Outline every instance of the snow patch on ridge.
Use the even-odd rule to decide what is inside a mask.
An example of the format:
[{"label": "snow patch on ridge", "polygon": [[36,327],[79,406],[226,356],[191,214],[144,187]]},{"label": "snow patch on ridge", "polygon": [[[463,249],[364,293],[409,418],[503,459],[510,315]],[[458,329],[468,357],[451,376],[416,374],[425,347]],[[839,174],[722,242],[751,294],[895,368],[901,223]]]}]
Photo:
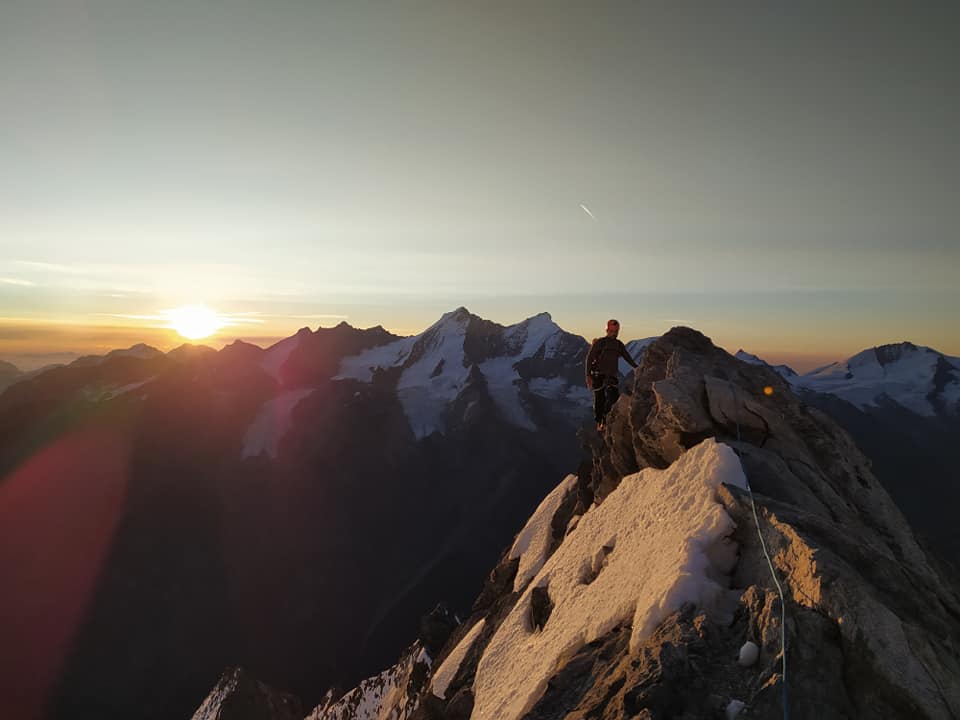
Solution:
[{"label": "snow patch on ridge", "polygon": [[144,380],[113,388],[108,391],[104,397],[105,400],[112,399],[131,392],[145,385],[155,379],[157,376],[153,376]]},{"label": "snow patch on ridge", "polygon": [[551,525],[553,517],[567,495],[577,484],[577,476],[569,475],[555,488],[550,492],[533,513],[524,527],[517,536],[509,555],[510,560],[519,558],[519,564],[514,583],[514,591],[519,593],[543,566],[550,543],[552,532]]},{"label": "snow patch on ridge", "polygon": [[[632,622],[631,650],[646,638],[665,617],[689,601],[708,610],[720,608],[727,593],[722,584],[735,559],[735,545],[727,538],[735,525],[715,496],[720,482],[745,488],[746,480],[739,460],[731,448],[708,439],[685,453],[665,471],[649,468],[626,478],[600,505],[589,510],[533,579],[492,638],[479,663],[474,685],[475,703],[472,717],[476,720],[511,720],[522,717],[539,699],[562,660],[623,622]],[[529,620],[532,588],[545,586],[555,607],[542,630],[534,631]],[[596,556],[614,537],[615,547],[598,566]],[[726,558],[719,567],[717,556]]]},{"label": "snow patch on ridge", "polygon": [[280,441],[292,425],[292,413],[297,404],[306,397],[314,392],[314,389],[298,389],[286,392],[266,402],[248,428],[244,438],[244,446],[241,454],[241,458],[254,457],[264,452],[275,459]]},{"label": "snow patch on ridge", "polygon": [[425,649],[416,642],[397,664],[375,676],[362,681],[359,686],[336,700],[328,696],[322,704],[313,710],[306,720],[409,720],[419,704],[419,695],[410,695],[407,690],[418,664],[429,668],[432,661]]},{"label": "snow patch on ridge", "polygon": [[431,685],[431,691],[437,698],[444,699],[446,692],[456,675],[464,659],[485,626],[486,620],[482,617],[467,633],[439,667],[434,674]]},{"label": "snow patch on ridge", "polygon": [[370,348],[355,356],[344,358],[341,363],[339,374],[335,376],[333,380],[354,379],[368,383],[372,381],[373,371],[379,368],[390,368],[403,364],[408,356],[418,337],[414,336],[400,339],[387,344]]}]

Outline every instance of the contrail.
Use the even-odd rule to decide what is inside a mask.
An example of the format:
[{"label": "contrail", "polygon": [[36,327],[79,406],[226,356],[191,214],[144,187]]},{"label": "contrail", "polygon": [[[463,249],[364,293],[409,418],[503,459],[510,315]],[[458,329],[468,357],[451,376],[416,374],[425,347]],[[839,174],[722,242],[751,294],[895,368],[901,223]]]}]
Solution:
[{"label": "contrail", "polygon": [[596,222],[596,218],[592,212],[590,210],[585,204],[581,203],[580,207],[592,220]]}]

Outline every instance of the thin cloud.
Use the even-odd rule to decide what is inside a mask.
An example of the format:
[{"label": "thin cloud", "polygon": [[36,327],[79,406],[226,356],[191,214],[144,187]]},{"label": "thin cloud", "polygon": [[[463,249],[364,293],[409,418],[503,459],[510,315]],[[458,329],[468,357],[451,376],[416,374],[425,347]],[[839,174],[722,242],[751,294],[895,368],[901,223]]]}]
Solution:
[{"label": "thin cloud", "polygon": [[241,317],[236,315],[224,314],[218,314],[218,317],[223,321],[225,325],[252,324],[261,324],[265,321],[259,318],[247,317]]},{"label": "thin cloud", "polygon": [[348,319],[349,315],[331,314],[304,314],[302,315],[294,315],[276,316],[279,317],[286,317],[294,319],[337,319],[344,320]]},{"label": "thin cloud", "polygon": [[80,269],[66,265],[36,261],[20,260],[15,260],[15,264],[38,269],[62,273],[75,274],[82,272]]},{"label": "thin cloud", "polygon": [[[342,314],[325,314],[321,313],[311,314],[280,314],[258,312],[253,312],[233,313],[224,315],[224,317],[230,317],[239,319],[249,317],[276,319],[315,319],[320,320],[329,319],[346,320],[350,316]],[[256,322],[262,322],[260,319]]]},{"label": "thin cloud", "polygon": [[167,319],[162,315],[125,314],[117,313],[97,313],[97,315],[105,317],[112,317],[122,319],[151,320],[162,320]]},{"label": "thin cloud", "polygon": [[[161,321],[168,322],[175,308],[161,310],[158,314],[103,313],[97,313],[98,316],[105,317],[111,317],[121,319],[156,321]],[[227,326],[245,324],[262,324],[264,320],[252,317],[243,317],[247,314],[234,314],[216,313],[218,319],[222,321],[223,326]]]},{"label": "thin cloud", "polygon": [[0,283],[18,286],[29,287],[33,287],[37,285],[34,282],[22,279],[5,277],[0,278]]}]

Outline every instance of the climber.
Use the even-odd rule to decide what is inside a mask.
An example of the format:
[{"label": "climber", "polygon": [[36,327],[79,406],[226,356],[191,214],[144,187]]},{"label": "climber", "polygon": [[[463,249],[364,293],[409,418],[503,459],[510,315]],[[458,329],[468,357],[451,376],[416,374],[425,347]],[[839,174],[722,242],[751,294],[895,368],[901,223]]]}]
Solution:
[{"label": "climber", "polygon": [[635,369],[638,365],[629,354],[624,345],[618,338],[620,326],[616,319],[610,319],[607,323],[605,337],[594,339],[586,358],[586,384],[594,393],[594,412],[598,430],[602,430],[606,414],[619,397],[619,375],[618,362],[621,356]]}]

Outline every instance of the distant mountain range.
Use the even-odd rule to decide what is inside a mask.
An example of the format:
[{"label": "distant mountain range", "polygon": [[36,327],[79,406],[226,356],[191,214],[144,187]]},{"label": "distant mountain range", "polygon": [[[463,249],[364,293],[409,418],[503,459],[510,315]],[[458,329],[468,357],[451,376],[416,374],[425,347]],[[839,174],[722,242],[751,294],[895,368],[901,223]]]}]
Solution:
[{"label": "distant mountain range", "polygon": [[[584,459],[574,433],[591,422],[590,395],[583,385],[587,341],[560,328],[546,312],[507,327],[457,308],[416,336],[398,337],[381,328],[306,328],[266,349],[239,340],[219,350],[187,344],[165,354],[144,344],[28,374],[0,364],[0,382],[12,382],[0,395],[0,477],[17,484],[34,462],[61,456],[69,469],[51,482],[65,498],[81,487],[85,511],[94,512],[104,494],[82,460],[69,455],[72,440],[94,427],[124,449],[124,500],[98,586],[57,683],[55,717],[187,717],[229,664],[245,664],[259,677],[289,688],[313,705],[328,685],[348,686],[395,661],[426,610],[443,600],[455,609],[470,605],[486,572],[547,492]],[[906,343],[862,352],[845,364],[800,376],[784,366],[775,368],[805,400],[834,414],[874,459],[881,481],[894,482],[901,467],[882,453],[895,445],[889,437],[921,418],[946,448],[957,412],[957,359]],[[913,498],[915,526],[951,543],[943,518],[933,512],[942,493]],[[36,528],[67,559],[81,553],[83,542],[39,521]],[[656,338],[625,343],[638,360]],[[920,441],[897,445],[905,454],[930,450]],[[737,357],[756,366],[765,362],[741,351]],[[20,663],[18,673],[30,675],[30,663]]]},{"label": "distant mountain range", "polygon": [[[267,349],[239,341],[219,350],[187,345],[165,354],[143,345],[54,368],[15,383],[0,395],[0,476],[29,495],[38,485],[27,476],[47,458],[60,458],[69,470],[52,477],[45,493],[71,498],[82,487],[81,515],[97,516],[108,493],[90,463],[104,453],[76,446],[94,428],[122,450],[124,500],[97,588],[57,684],[54,717],[177,717],[192,712],[226,664],[240,660],[260,676],[289,686],[305,698],[329,685],[351,683],[397,655],[426,610],[443,601],[457,608],[469,603],[504,545],[560,474],[576,468],[582,456],[574,432],[590,420],[589,395],[583,385],[586,341],[559,328],[546,313],[505,328],[458,308],[417,336],[402,339],[379,327],[361,330],[346,325],[301,331]],[[84,540],[63,527],[35,524],[62,558],[86,558]],[[22,662],[11,684],[37,672]]]},{"label": "distant mountain range", "polygon": [[[583,345],[583,339],[562,330],[546,312],[506,328],[471,315],[464,307],[448,313],[418,336],[397,337],[378,326],[361,332],[378,339],[376,344],[343,359],[343,368],[335,378],[371,381],[373,371],[401,372],[402,377],[397,387],[407,414],[419,438],[444,427],[438,412],[451,398],[451,393],[467,379],[464,370],[478,364],[504,417],[524,428],[533,422],[519,403],[511,361],[531,356],[530,346],[540,347],[546,340]],[[741,348],[733,355],[746,363],[769,366],[797,388],[834,395],[862,409],[893,402],[920,416],[960,415],[960,357],[950,356],[931,348],[905,342],[868,348],[847,359],[801,374],[787,365],[773,365]],[[565,394],[576,405],[586,397],[581,374],[575,371],[559,375],[529,375],[526,389],[536,395],[555,398]],[[239,340],[229,347],[244,347],[249,354],[264,354],[263,368],[279,380],[279,371],[303,340],[312,334],[305,328],[265,350]],[[82,356],[65,367],[92,367],[118,357],[153,359],[165,354],[143,343],[102,355]],[[55,365],[24,373],[11,363],[0,361],[0,392],[15,383],[65,366]],[[166,353],[172,359],[217,352],[207,346],[186,344]],[[625,342],[629,353],[638,360],[655,337]],[[625,376],[631,368],[621,359],[621,371]],[[344,322],[333,329],[354,329]],[[473,316],[478,322],[463,322]]]}]

